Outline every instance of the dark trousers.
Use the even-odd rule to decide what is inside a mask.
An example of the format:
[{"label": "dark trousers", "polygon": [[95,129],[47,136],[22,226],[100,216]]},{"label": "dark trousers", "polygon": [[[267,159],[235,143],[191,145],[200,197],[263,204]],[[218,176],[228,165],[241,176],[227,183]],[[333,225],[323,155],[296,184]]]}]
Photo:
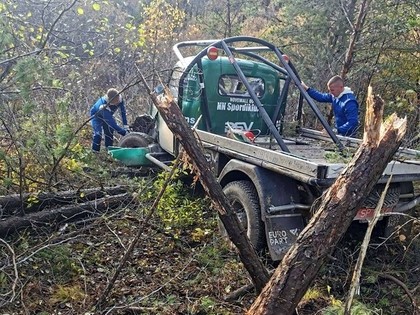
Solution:
[{"label": "dark trousers", "polygon": [[91,121],[93,129],[92,150],[95,151],[100,151],[101,142],[102,138],[102,133],[104,133],[105,139],[104,137],[105,146],[106,148],[113,145],[113,133],[114,129],[107,124],[103,119],[99,118],[95,118]]}]

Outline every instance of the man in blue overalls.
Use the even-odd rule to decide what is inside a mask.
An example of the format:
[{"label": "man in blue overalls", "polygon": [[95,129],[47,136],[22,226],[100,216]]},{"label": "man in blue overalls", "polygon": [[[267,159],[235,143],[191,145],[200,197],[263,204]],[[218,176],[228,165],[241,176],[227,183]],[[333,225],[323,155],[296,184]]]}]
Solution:
[{"label": "man in blue overalls", "polygon": [[329,93],[322,93],[314,89],[307,86],[302,82],[302,86],[307,92],[310,97],[319,102],[324,102],[331,103],[335,119],[336,128],[339,135],[346,136],[354,136],[358,127],[358,113],[359,105],[353,93],[350,88],[344,86],[344,81],[340,76],[336,75],[329,80],[327,84]]},{"label": "man in blue overalls", "polygon": [[[105,136],[104,142],[106,148],[113,145],[113,131],[116,131],[123,136],[128,132],[128,128],[124,101],[119,93],[116,89],[112,88],[108,90],[106,95],[99,98],[89,111],[92,118],[91,122],[93,129],[92,150],[99,153],[102,139],[102,131]],[[119,109],[124,127],[120,127],[115,120],[113,116],[117,109]]]}]

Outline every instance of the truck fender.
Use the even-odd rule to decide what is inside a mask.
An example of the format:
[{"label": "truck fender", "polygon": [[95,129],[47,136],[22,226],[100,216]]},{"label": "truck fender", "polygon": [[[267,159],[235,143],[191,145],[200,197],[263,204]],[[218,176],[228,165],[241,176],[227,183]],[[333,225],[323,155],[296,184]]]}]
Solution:
[{"label": "truck fender", "polygon": [[247,179],[251,181],[257,190],[261,208],[261,217],[264,222],[270,206],[275,205],[283,205],[293,203],[299,203],[299,195],[298,182],[295,180],[252,164],[235,159],[231,159],[225,166],[220,173],[219,178],[219,182],[223,187],[230,182],[238,180],[243,180]]}]

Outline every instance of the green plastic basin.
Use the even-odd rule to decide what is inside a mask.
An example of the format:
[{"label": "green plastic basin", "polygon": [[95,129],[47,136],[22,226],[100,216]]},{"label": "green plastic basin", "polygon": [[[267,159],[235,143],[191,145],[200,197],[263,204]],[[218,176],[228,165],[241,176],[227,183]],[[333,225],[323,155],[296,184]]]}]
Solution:
[{"label": "green plastic basin", "polygon": [[151,151],[147,147],[133,148],[110,147],[108,147],[108,153],[115,159],[127,166],[145,166],[153,164],[144,156]]}]

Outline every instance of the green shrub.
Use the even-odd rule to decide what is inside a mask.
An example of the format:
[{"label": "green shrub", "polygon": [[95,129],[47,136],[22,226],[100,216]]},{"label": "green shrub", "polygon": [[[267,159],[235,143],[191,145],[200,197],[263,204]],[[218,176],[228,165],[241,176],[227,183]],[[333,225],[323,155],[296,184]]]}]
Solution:
[{"label": "green shrub", "polygon": [[[175,173],[175,177],[166,188],[157,208],[157,213],[165,228],[179,231],[198,226],[202,227],[209,223],[205,218],[206,214],[210,209],[208,199],[204,197],[193,196],[190,189],[180,177],[186,175],[179,170]],[[157,178],[152,185],[151,189],[144,195],[149,200],[154,199],[160,191],[163,184],[166,180],[168,173],[164,172],[159,174]],[[204,229],[201,234],[200,231],[195,231],[194,234],[196,238],[206,234]]]},{"label": "green shrub", "polygon": [[50,247],[43,250],[37,253],[35,260],[32,265],[34,269],[38,269],[43,273],[49,273],[53,281],[57,283],[65,283],[82,273],[82,269],[81,268],[74,257],[73,257],[71,249],[65,245],[57,245],[59,246]]},{"label": "green shrub", "polygon": [[[358,301],[354,301],[352,306],[351,309],[351,314],[354,315],[371,315],[380,314],[376,309],[372,309],[368,306]],[[333,303],[335,304],[325,309],[322,313],[324,315],[340,315],[344,314],[344,307],[343,303]]]}]

